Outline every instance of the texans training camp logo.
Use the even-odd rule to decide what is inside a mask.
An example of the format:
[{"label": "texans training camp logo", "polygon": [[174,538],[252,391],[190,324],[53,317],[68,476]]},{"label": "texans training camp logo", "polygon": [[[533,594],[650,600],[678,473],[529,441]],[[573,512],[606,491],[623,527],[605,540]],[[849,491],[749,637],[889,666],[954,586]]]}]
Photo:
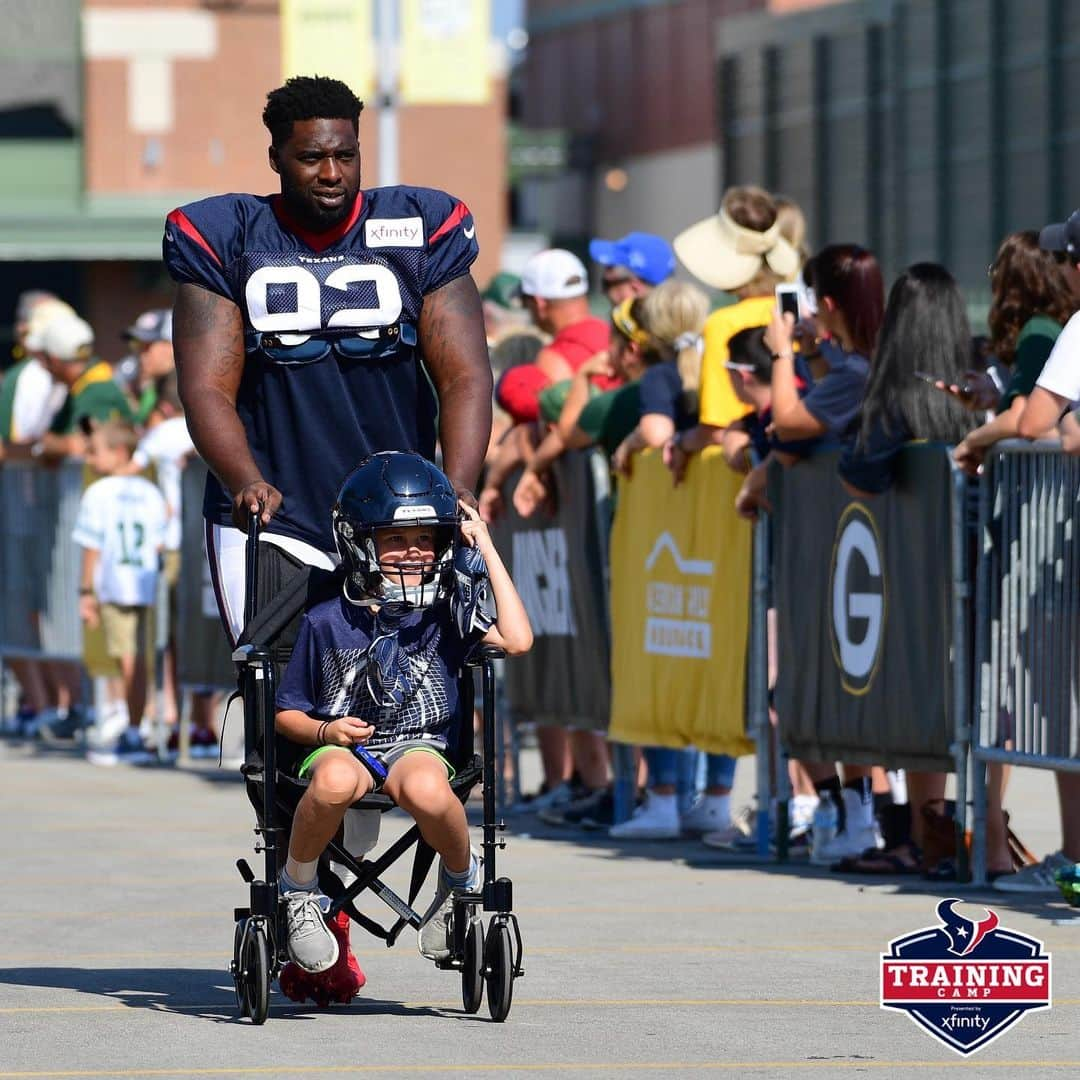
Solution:
[{"label": "texans training camp logo", "polygon": [[987,908],[987,916],[977,923],[955,912],[958,899],[945,899],[936,906],[941,926],[927,927],[889,942],[889,952],[881,956],[881,1008],[900,1010],[956,1052],[965,1055],[981,1050],[1027,1013],[1051,1008],[1051,966],[1041,941],[1000,926],[998,916]]}]

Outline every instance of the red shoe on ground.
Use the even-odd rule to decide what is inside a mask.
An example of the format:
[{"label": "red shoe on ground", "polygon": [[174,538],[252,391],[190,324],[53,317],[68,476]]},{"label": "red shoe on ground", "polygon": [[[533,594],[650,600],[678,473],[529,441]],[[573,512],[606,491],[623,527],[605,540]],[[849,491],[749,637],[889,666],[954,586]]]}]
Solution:
[{"label": "red shoe on ground", "polygon": [[366,982],[366,978],[350,948],[350,928],[351,920],[343,910],[328,924],[339,943],[339,957],[336,963],[327,971],[316,974],[309,973],[292,962],[286,963],[279,978],[279,986],[282,993],[291,1000],[301,1003],[309,999],[322,1008],[332,1003],[349,1004]]}]

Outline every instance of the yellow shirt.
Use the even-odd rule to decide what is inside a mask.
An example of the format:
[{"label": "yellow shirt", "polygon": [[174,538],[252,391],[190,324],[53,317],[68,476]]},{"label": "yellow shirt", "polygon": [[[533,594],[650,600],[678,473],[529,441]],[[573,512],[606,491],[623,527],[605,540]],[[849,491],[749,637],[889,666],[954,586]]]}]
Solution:
[{"label": "yellow shirt", "polygon": [[700,385],[700,423],[714,427],[725,428],[753,410],[737,398],[731,383],[730,374],[724,366],[729,357],[728,342],[733,335],[744,329],[768,325],[775,306],[775,296],[770,295],[750,298],[717,310],[710,315],[703,328],[704,349]]}]

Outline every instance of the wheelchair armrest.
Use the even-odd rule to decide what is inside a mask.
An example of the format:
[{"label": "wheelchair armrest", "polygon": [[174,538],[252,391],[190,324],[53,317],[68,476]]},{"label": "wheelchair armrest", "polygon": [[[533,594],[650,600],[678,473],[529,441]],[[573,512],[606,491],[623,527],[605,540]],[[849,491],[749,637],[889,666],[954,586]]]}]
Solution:
[{"label": "wheelchair armrest", "polygon": [[232,652],[231,658],[235,663],[244,665],[261,663],[270,659],[271,651],[267,646],[256,644],[247,644],[239,647]]},{"label": "wheelchair armrest", "polygon": [[483,645],[478,648],[471,650],[466,660],[466,667],[481,667],[486,663],[506,658],[506,651],[494,645]]}]

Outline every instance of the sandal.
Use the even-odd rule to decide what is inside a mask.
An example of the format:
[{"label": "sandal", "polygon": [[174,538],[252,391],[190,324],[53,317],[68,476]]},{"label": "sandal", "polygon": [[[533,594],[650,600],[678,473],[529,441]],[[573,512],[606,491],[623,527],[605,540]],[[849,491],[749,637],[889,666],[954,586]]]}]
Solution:
[{"label": "sandal", "polygon": [[[846,860],[847,865],[843,867],[847,872],[870,875],[891,876],[901,875],[906,876],[921,874],[921,852],[917,846],[909,841],[888,851],[872,850],[865,852],[854,860]],[[839,870],[841,863],[832,869]]]}]

